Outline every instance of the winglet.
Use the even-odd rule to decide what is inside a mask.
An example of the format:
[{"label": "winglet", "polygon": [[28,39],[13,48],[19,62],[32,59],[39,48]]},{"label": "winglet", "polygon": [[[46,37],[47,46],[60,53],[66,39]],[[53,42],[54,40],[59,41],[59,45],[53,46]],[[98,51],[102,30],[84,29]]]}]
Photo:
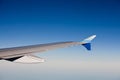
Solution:
[{"label": "winglet", "polygon": [[92,35],[94,36],[91,36],[86,39],[82,41],[82,44],[87,50],[91,50],[91,42],[96,36],[97,35]]}]

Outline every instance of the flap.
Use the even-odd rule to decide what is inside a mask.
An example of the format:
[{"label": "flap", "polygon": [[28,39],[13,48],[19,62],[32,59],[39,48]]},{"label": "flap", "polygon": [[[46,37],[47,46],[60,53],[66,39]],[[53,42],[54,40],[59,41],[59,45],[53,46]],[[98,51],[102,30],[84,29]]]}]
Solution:
[{"label": "flap", "polygon": [[36,56],[30,55],[24,55],[26,56],[17,57],[13,58],[5,59],[6,60],[18,63],[40,63],[44,62],[44,59],[40,58]]}]

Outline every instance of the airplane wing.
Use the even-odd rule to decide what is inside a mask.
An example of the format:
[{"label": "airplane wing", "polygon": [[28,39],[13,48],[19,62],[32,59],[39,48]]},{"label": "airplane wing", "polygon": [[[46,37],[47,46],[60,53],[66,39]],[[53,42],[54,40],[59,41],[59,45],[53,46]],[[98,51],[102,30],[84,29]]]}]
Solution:
[{"label": "airplane wing", "polygon": [[0,49],[0,58],[1,60],[5,60],[13,62],[24,63],[37,63],[44,62],[44,59],[38,57],[33,55],[33,53],[43,52],[56,49],[61,48],[75,46],[79,45],[83,45],[87,50],[91,50],[91,41],[97,36],[95,35],[92,36],[86,39],[81,42],[76,42],[72,41],[64,42],[51,43],[45,44],[34,45],[26,46],[18,47],[8,48]]}]

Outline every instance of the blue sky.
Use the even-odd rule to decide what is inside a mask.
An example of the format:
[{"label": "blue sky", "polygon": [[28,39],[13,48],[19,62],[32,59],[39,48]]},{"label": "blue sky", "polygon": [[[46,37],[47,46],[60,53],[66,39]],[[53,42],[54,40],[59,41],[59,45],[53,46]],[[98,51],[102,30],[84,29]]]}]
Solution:
[{"label": "blue sky", "polygon": [[120,9],[119,0],[63,0],[42,0],[44,1],[38,0],[0,0],[0,48],[28,45],[35,44],[54,42],[67,41],[81,41],[85,38],[96,33],[97,37],[93,42],[92,47],[93,45],[93,50],[90,52],[86,51],[85,48],[80,46],[67,48],[46,52],[43,54],[37,54],[37,55],[46,59],[46,62],[41,64],[34,64],[29,65],[23,64],[17,64],[4,61],[0,61],[0,80],[19,80],[23,79],[34,80],[32,79],[38,80],[42,79],[43,80],[67,80],[65,79],[74,80],[111,80],[120,80],[120,53],[119,47],[120,36],[119,38],[120,30]]}]

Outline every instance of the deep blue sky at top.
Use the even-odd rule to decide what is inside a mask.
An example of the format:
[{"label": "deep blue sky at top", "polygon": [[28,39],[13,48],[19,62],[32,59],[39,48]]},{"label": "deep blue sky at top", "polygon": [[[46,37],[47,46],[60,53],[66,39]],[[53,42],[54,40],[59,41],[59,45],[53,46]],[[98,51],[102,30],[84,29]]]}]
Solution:
[{"label": "deep blue sky at top", "polygon": [[[104,43],[106,43],[109,39],[109,43],[116,44],[112,42],[116,42],[120,40],[119,36],[120,32],[120,5],[119,6],[120,2],[119,0],[0,0],[0,31],[1,41],[6,42],[7,45],[8,44],[14,44],[13,46],[15,46],[15,41],[17,43],[24,41],[23,43],[30,44],[28,43],[33,44],[34,42],[39,43],[39,41],[45,42],[54,41],[74,40],[79,40],[81,36],[82,39],[90,35],[95,34],[99,36],[98,39],[99,43],[103,43],[99,38],[103,39]],[[5,43],[1,44],[1,46]],[[2,46],[4,47],[6,47],[6,46]],[[36,41],[39,40],[38,42]]]},{"label": "deep blue sky at top", "polygon": [[42,23],[49,24],[74,24],[94,26],[98,26],[102,25],[107,26],[116,26],[120,25],[118,22],[119,22],[120,12],[119,8],[120,10],[119,0],[0,0],[0,12],[1,24],[19,24],[23,23],[26,24],[30,23],[34,24],[38,23],[38,24]]}]

